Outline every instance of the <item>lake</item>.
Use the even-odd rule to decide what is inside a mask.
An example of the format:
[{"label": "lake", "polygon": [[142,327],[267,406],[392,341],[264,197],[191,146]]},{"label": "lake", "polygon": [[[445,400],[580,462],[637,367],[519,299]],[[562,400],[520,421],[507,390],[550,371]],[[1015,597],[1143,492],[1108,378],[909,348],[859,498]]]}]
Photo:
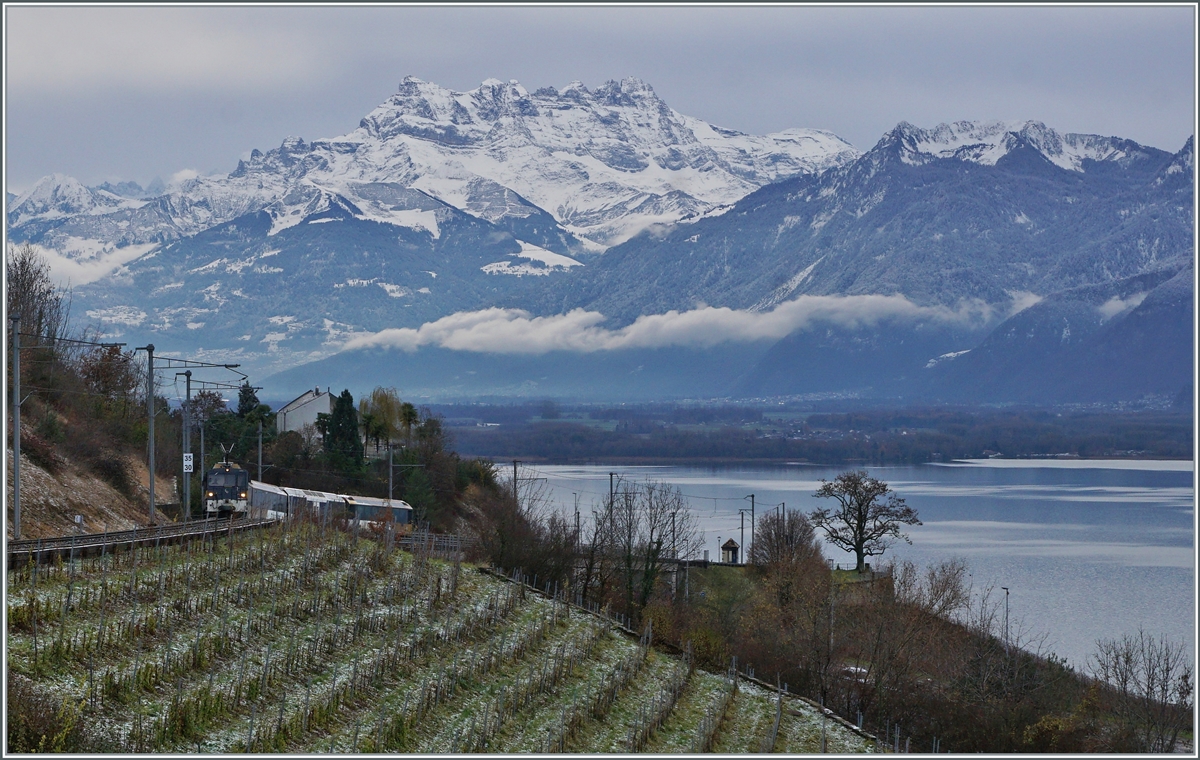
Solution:
[{"label": "lake", "polygon": [[[1142,628],[1194,645],[1195,602],[1194,469],[1191,461],[1099,460],[1013,460],[991,459],[941,464],[866,468],[872,476],[885,481],[918,512],[923,524],[907,528],[912,544],[897,543],[884,555],[927,565],[952,557],[966,558],[977,592],[993,586],[992,596],[1003,604],[1003,586],[1009,587],[1010,630],[1025,639],[1044,635],[1044,647],[1082,669],[1098,638],[1113,638]],[[577,496],[585,521],[607,498],[610,471],[632,480],[654,479],[671,483],[682,491],[699,518],[711,559],[719,557],[718,542],[732,537],[741,544],[738,509],[750,506],[749,494],[755,494],[755,509],[759,516],[781,504],[807,512],[823,504],[812,496],[822,478],[831,479],[847,467],[796,465],[734,467],[538,465],[521,474],[546,478],[546,495],[562,512],[573,513]],[[827,545],[826,556],[841,564],[853,564],[853,555]],[[746,546],[751,536],[747,517]]]}]

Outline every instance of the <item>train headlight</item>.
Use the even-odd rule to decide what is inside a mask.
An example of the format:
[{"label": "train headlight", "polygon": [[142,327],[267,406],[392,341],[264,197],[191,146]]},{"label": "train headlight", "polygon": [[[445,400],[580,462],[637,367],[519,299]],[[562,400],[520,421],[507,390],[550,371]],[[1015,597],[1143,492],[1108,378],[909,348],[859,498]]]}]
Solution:
[{"label": "train headlight", "polygon": [[212,491],[208,491],[210,492],[207,492],[207,497],[213,497],[214,495]]},{"label": "train headlight", "polygon": [[241,498],[246,498],[247,495],[246,492],[242,492],[240,495]]}]

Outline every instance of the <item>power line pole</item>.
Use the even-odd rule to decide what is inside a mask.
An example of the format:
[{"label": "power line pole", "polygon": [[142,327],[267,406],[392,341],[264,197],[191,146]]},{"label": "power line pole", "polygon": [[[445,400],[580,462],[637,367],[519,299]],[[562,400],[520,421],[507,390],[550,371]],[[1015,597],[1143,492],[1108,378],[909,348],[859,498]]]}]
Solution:
[{"label": "power line pole", "polygon": [[260,482],[262,479],[262,420],[259,418],[257,427],[258,441],[258,457],[257,461],[258,479]]},{"label": "power line pole", "polygon": [[[204,417],[201,417],[200,422],[200,440],[201,456],[199,473],[206,473],[206,458],[205,435],[205,424],[208,418]],[[202,482],[202,490],[203,488],[203,480]]]},{"label": "power line pole", "polygon": [[575,513],[575,541],[576,549],[578,550],[580,543],[580,522],[579,497],[577,493],[573,493]]},{"label": "power line pole", "polygon": [[671,512],[671,521],[672,541],[671,545],[672,549],[672,557],[677,560],[678,558],[676,539],[676,512]]},{"label": "power line pole", "polygon": [[14,480],[14,539],[19,540],[21,536],[20,531],[20,407],[21,403],[20,394],[20,352],[19,333],[20,315],[14,315],[9,318],[12,322],[13,340],[13,372],[14,378],[12,407],[13,419]]},{"label": "power line pole", "polygon": [[518,468],[519,460],[513,460],[513,488],[514,500],[519,510],[518,481]]},{"label": "power line pole", "polygon": [[755,537],[755,494],[750,494],[748,498],[751,500],[751,513],[752,517],[751,524],[751,543],[750,550],[751,548],[750,556],[752,556]]},{"label": "power line pole", "polygon": [[[183,411],[183,451],[186,461],[191,451],[190,446],[191,440],[190,419],[191,409],[190,405],[191,399],[191,385],[192,373],[190,369],[182,373],[186,380],[186,393]],[[185,466],[183,474],[184,492],[181,506],[184,522],[188,522],[190,517],[190,499],[191,491],[190,484],[192,467]]]},{"label": "power line pole", "polygon": [[147,346],[134,349],[147,351],[148,357],[147,388],[148,438],[149,503],[149,521],[152,526],[156,523],[155,506],[155,448],[154,443],[155,421],[154,365],[154,344],[147,344]]},{"label": "power line pole", "polygon": [[[610,528],[610,535],[615,532],[614,512],[615,508],[615,487],[614,483],[615,473],[610,471],[609,475],[610,479],[610,489],[608,507],[608,520]],[[613,538],[615,543],[615,534]]]},{"label": "power line pole", "polygon": [[[16,314],[9,317],[12,323],[14,356],[13,361],[14,378],[12,410],[14,425],[13,443],[14,459],[14,497],[13,501],[14,511],[14,540],[19,539],[21,534],[20,525],[20,409],[23,403],[20,388],[20,315]],[[36,340],[49,340],[48,344],[35,344],[26,348],[47,348],[54,350],[57,343],[67,343],[108,348],[124,346],[124,343],[101,343],[65,338],[52,335],[44,337],[33,335]]]},{"label": "power line pole", "polygon": [[746,564],[744,531],[745,527],[744,522],[744,515],[747,510],[743,509],[739,509],[741,538],[741,546],[739,547],[739,551],[742,556],[739,556],[740,564]]}]

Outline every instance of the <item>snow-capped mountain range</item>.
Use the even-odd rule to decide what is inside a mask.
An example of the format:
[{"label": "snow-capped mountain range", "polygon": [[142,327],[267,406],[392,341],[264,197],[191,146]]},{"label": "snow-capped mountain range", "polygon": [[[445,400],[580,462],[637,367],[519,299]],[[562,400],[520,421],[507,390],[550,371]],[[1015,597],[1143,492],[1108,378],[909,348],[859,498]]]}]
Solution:
[{"label": "snow-capped mountain range", "polygon": [[437,233],[435,208],[446,205],[494,223],[519,222],[540,216],[558,229],[528,241],[539,246],[556,237],[573,253],[599,252],[654,224],[669,223],[725,205],[772,181],[848,163],[859,151],[833,134],[818,130],[793,129],[766,136],[752,136],[718,127],[671,110],[646,83],[633,78],[607,83],[593,91],[576,81],[559,91],[549,86],[530,93],[516,81],[488,80],[472,91],[459,93],[407,76],[393,96],[361,120],[358,128],[340,137],[310,141],[292,137],[266,153],[256,150],[227,177],[194,177],[155,199],[122,198],[107,188],[86,188],[70,177],[50,175],[9,204],[9,225],[21,237],[63,250],[79,248],[81,239],[116,247],[178,239],[261,209],[273,216],[272,234],[328,207],[334,195],[350,201],[364,218]]},{"label": "snow-capped mountain range", "polygon": [[[861,368],[880,365],[863,347],[889,345],[891,363],[919,370],[980,362],[969,351],[1011,314],[1059,292],[1145,276],[1165,283],[1192,259],[1192,141],[1174,154],[1116,137],[1060,133],[1039,122],[957,122],[924,129],[902,122],[864,154],[831,133],[801,128],[755,137],[714,126],[672,110],[639,79],[527,91],[517,82],[492,80],[461,94],[409,76],[393,95],[342,137],[308,141],[292,137],[266,153],[254,149],[228,176],[192,177],[168,187],[122,183],[88,188],[68,176],[52,175],[7,203],[10,240],[33,242],[104,276],[75,290],[76,310],[111,334],[147,333],[197,355],[237,356],[246,367],[276,370],[332,355],[352,336],[508,306],[545,318],[579,308],[607,316],[606,329],[622,329],[643,315],[682,313],[706,304],[762,315],[802,297],[900,296],[923,308],[956,309],[968,301],[981,317],[970,326],[930,329],[907,343],[902,322],[867,337],[824,337],[833,353],[845,350]],[[821,366],[822,347],[795,333],[779,343],[738,386],[748,393],[793,392],[802,365]],[[1136,305],[1098,318],[1107,326],[1139,311]]]},{"label": "snow-capped mountain range", "polygon": [[902,121],[890,135],[902,149],[902,160],[910,164],[921,164],[938,159],[955,158],[992,167],[1003,157],[1023,144],[1031,146],[1047,160],[1061,168],[1077,172],[1084,171],[1084,161],[1128,162],[1148,157],[1148,153],[1137,143],[1116,138],[1074,133],[1061,134],[1039,122],[985,122],[958,121],[926,130]]}]

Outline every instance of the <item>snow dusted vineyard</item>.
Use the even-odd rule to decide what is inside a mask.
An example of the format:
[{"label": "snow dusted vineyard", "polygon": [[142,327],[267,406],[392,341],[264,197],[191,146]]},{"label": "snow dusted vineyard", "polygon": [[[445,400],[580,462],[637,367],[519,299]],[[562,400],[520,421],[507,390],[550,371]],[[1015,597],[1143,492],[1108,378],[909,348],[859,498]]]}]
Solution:
[{"label": "snow dusted vineyard", "polygon": [[[8,579],[8,666],[12,677],[78,712],[78,720],[117,749],[132,752],[287,752],[291,753],[400,752],[819,752],[823,721],[818,711],[799,699],[783,698],[747,679],[695,669],[688,654],[671,655],[620,629],[613,621],[523,585],[425,554],[391,551],[382,543],[307,523],[171,547],[151,547],[51,566],[13,570]],[[864,752],[874,748],[863,737],[832,719],[825,721],[829,752]]]}]

